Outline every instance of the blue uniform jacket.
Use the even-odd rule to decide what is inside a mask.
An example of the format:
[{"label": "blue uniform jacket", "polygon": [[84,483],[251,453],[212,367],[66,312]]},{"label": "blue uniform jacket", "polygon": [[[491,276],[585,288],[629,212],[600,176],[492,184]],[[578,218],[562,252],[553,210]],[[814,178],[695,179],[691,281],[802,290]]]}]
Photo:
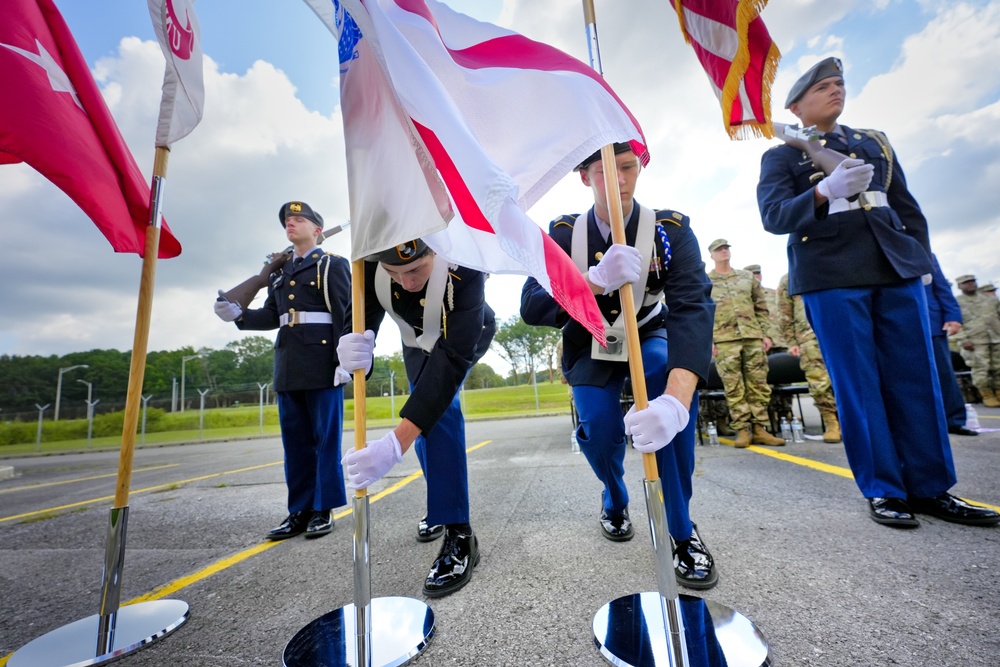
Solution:
[{"label": "blue uniform jacket", "polygon": [[[657,337],[669,339],[668,372],[674,368],[684,368],[700,376],[700,387],[706,383],[711,359],[711,345],[715,306],[710,296],[712,285],[706,274],[699,246],[688,217],[670,210],[656,210],[656,219],[665,231],[671,247],[671,259],[667,270],[651,270],[646,286],[651,290],[663,288],[665,305],[660,314],[642,326],[639,332],[640,340]],[[529,278],[522,289],[520,313],[528,325],[559,327],[563,333],[562,369],[569,385],[605,386],[615,370],[627,367],[627,362],[611,362],[591,359],[591,335],[584,327],[569,316],[534,278]],[[564,251],[570,253],[573,227],[578,221],[578,215],[560,216],[550,224],[549,234]],[[605,253],[612,244],[599,233],[592,210],[587,214],[588,234],[588,267],[598,264],[597,253]],[[607,320],[613,324],[619,315],[621,306],[620,294],[616,291],[608,295],[596,295],[597,302]],[[640,207],[636,203],[626,226],[626,240],[634,245]],[[655,254],[662,260],[663,248],[658,233],[654,238]],[[640,322],[651,306],[636,313]]]},{"label": "blue uniform jacket", "polygon": [[[447,296],[442,314],[442,333],[429,355],[420,348],[403,347],[403,355],[408,379],[414,388],[400,412],[400,416],[414,423],[427,435],[448,408],[469,371],[488,350],[496,330],[494,311],[485,301],[485,274],[462,266],[450,271],[450,279],[454,287],[454,308],[450,307]],[[414,328],[417,335],[422,334],[426,286],[418,292],[409,292],[393,282],[391,291],[394,312]],[[376,296],[375,275],[378,263],[365,262],[366,328],[377,332],[386,313]]]},{"label": "blue uniform jacket", "polygon": [[328,294],[330,299],[332,324],[304,324],[281,326],[275,341],[274,376],[274,389],[279,392],[333,387],[338,360],[336,348],[340,336],[350,331],[351,295],[350,264],[345,258],[313,249],[298,268],[293,269],[291,260],[270,276],[267,298],[262,308],[244,311],[242,319],[235,323],[242,330],[271,330],[280,327],[280,316],[293,310],[307,312],[328,312],[323,290],[324,278],[329,280]]},{"label": "blue uniform jacket", "polygon": [[825,289],[889,284],[931,272],[930,247],[927,223],[917,203],[908,190],[903,172],[893,152],[891,163],[891,180],[886,190],[890,162],[878,141],[862,131],[840,125],[847,138],[847,147],[828,141],[827,146],[852,157],[860,158],[875,166],[874,176],[868,190],[886,192],[890,207],[873,207],[869,212],[860,209],[828,214],[829,203],[815,208],[813,192],[817,170],[805,154],[785,144],[776,146],[762,155],[760,179],[757,190],[758,202],[764,228],[773,234],[788,234],[789,294],[796,294]]},{"label": "blue uniform jacket", "polygon": [[945,336],[946,332],[942,328],[945,322],[962,322],[962,315],[960,306],[952,291],[948,281],[941,269],[936,257],[932,255],[933,268],[931,284],[925,286],[931,332],[932,336]]}]

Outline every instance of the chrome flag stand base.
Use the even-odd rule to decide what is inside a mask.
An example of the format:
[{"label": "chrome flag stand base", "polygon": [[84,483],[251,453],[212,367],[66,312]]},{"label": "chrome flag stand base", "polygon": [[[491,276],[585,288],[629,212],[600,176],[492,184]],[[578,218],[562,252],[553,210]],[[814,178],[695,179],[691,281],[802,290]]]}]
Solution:
[{"label": "chrome flag stand base", "polygon": [[428,605],[418,600],[401,597],[371,598],[369,543],[369,500],[367,494],[353,498],[354,534],[354,603],[336,609],[310,622],[290,640],[283,651],[282,660],[283,667],[395,667],[408,663],[425,649],[434,632],[435,626],[434,614]]},{"label": "chrome flag stand base", "polygon": [[618,667],[770,667],[769,649],[763,634],[744,616],[726,606],[697,597],[678,594],[661,480],[657,478],[644,480],[644,489],[657,572],[658,591],[635,594],[616,599],[600,608],[593,620],[594,641],[601,654],[609,663]]},{"label": "chrome flag stand base", "polygon": [[355,604],[349,604],[334,610],[312,621],[299,631],[285,647],[282,658],[284,667],[362,667],[367,664],[373,667],[394,667],[407,664],[426,647],[433,634],[435,625],[433,612],[424,602],[404,597],[382,597],[372,599],[369,606],[371,627],[367,640],[371,655],[370,662],[365,663],[365,655],[358,660],[359,644],[356,640]]},{"label": "chrome flag stand base", "polygon": [[109,651],[95,655],[95,639],[98,635],[102,615],[96,614],[76,621],[56,629],[31,641],[13,654],[7,663],[7,667],[80,667],[103,664],[133,652],[171,633],[188,619],[188,603],[177,600],[158,600],[123,606],[117,613],[114,641]]},{"label": "chrome flag stand base", "polygon": [[[681,593],[678,597],[684,621],[687,656],[690,667],[770,667],[772,663],[766,639],[753,623],[743,615],[721,604]],[[602,656],[612,665],[619,667],[653,667],[667,665],[667,645],[664,630],[662,599],[657,591],[634,594],[616,599],[601,608],[594,619],[593,627],[595,642]]]},{"label": "chrome flag stand base", "polygon": [[189,605],[180,600],[157,600],[119,607],[128,518],[128,506],[110,509],[102,591],[101,613],[70,623],[33,640],[13,654],[7,663],[7,667],[79,667],[102,664],[132,652],[168,635],[188,619]]}]

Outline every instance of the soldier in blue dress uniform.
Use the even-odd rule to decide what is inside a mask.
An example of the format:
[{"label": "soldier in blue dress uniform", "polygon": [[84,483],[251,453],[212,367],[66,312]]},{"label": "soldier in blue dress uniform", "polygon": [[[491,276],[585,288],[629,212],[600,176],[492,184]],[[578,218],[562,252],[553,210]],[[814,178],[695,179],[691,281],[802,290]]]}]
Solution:
[{"label": "soldier in blue dress uniform", "polygon": [[284,204],[279,211],[279,219],[293,248],[293,254],[283,267],[271,275],[267,298],[260,309],[245,309],[220,297],[215,303],[215,313],[225,321],[233,321],[240,330],[279,330],[275,341],[274,380],[284,452],[289,516],[266,535],[268,540],[281,540],[303,533],[308,538],[321,537],[333,528],[332,508],[347,504],[340,453],[343,419],[343,384],[350,376],[338,369],[337,340],[350,326],[351,297],[350,264],[345,258],[321,251],[317,246],[323,225],[323,218],[305,202],[294,201]]},{"label": "soldier in blue dress uniform", "polygon": [[365,450],[350,450],[344,457],[349,489],[366,488],[384,476],[413,445],[427,483],[426,515],[419,524],[417,539],[425,542],[443,535],[445,539],[422,588],[427,597],[444,597],[467,584],[479,559],[478,541],[470,523],[470,514],[465,429],[459,391],[472,366],[487,352],[496,330],[494,312],[485,301],[485,275],[481,272],[449,264],[418,239],[365,258],[365,334],[350,333],[341,338],[338,349],[343,368],[351,372],[362,369],[370,373],[375,337],[386,314],[398,324],[402,338],[404,362],[411,392],[400,412],[401,422],[381,439],[368,442]]},{"label": "soldier in blue dress uniform", "polygon": [[627,245],[611,244],[610,219],[599,151],[578,166],[583,184],[592,188],[595,204],[587,214],[562,216],[550,223],[549,235],[571,256],[593,289],[604,320],[609,347],[601,348],[586,329],[567,314],[533,277],[527,280],[522,290],[521,315],[527,324],[562,328],[562,370],[572,390],[579,419],[576,435],[581,449],[604,488],[599,519],[602,535],[612,541],[629,540],[634,534],[628,514],[629,497],[624,481],[626,427],[618,400],[629,372],[624,343],[624,324],[620,321],[621,301],[618,290],[625,282],[632,283],[647,391],[652,398],[642,426],[630,429],[634,446],[644,452],[655,452],[664,493],[669,530],[672,538],[677,582],[690,588],[707,589],[717,584],[716,564],[689,515],[697,407],[696,387],[705,385],[710,367],[714,308],[710,295],[712,289],[689,218],[676,211],[646,209],[632,199],[641,164],[627,143],[615,145]]},{"label": "soldier in blue dress uniform", "polygon": [[793,85],[785,105],[804,124],[824,133],[825,146],[850,156],[828,175],[816,169],[806,155],[788,145],[778,145],[763,154],[757,195],[764,228],[774,234],[788,234],[789,294],[801,294],[833,383],[842,422],[844,444],[855,480],[868,502],[870,518],[881,524],[911,528],[919,525],[914,513],[924,513],[948,521],[978,526],[1000,523],[998,513],[965,502],[947,493],[956,480],[932,346],[922,277],[933,273],[927,221],[906,185],[905,176],[885,135],[879,131],[854,129],[838,123],[846,98],[841,60],[829,57],[816,64]]}]

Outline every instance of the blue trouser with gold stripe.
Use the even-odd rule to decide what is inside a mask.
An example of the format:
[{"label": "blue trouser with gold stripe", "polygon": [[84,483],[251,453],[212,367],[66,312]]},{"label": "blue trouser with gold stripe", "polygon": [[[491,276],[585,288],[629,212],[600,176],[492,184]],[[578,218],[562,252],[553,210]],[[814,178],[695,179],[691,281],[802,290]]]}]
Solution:
[{"label": "blue trouser with gold stripe", "polygon": [[347,503],[341,460],[341,439],[343,428],[343,387],[278,392],[277,397],[284,455],[286,484],[288,488],[288,509],[290,513],[307,510],[329,510]]},{"label": "blue trouser with gold stripe", "polygon": [[[627,447],[620,397],[628,371],[627,364],[621,363],[606,386],[578,385],[572,388],[579,421],[576,435],[582,452],[604,488],[602,499],[602,508],[610,514],[619,513],[629,505],[629,497],[624,480],[624,459]],[[691,479],[694,469],[694,449],[697,407],[697,396],[692,401],[689,425],[667,446],[655,452],[663,491],[669,531],[676,541],[690,538],[693,529],[689,513],[689,505],[692,492]],[[667,339],[651,338],[642,342],[641,346],[647,393],[651,399],[660,396],[665,389],[667,377]]]},{"label": "blue trouser with gold stripe", "polygon": [[918,278],[887,285],[871,287],[829,289],[802,294],[808,318],[818,339],[834,387],[847,457],[857,485],[865,497],[912,498],[933,497],[948,490],[956,481],[930,333],[925,291]]},{"label": "blue trouser with gold stripe", "polygon": [[415,442],[416,453],[427,483],[427,524],[439,525],[469,523],[470,515],[465,426],[460,400],[460,392],[456,392],[451,403],[443,415],[429,432],[418,436]]}]

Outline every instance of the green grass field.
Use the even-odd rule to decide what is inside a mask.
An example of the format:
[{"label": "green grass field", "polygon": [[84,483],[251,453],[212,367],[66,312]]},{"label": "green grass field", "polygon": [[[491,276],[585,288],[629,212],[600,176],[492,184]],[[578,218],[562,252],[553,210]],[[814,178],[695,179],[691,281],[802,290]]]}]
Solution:
[{"label": "green grass field", "polygon": [[[265,405],[263,429],[260,423],[259,406],[242,406],[237,408],[207,409],[200,416],[198,410],[189,410],[184,413],[159,413],[155,420],[147,420],[147,434],[136,434],[136,447],[193,442],[243,439],[262,435],[272,437],[279,435],[277,407]],[[538,385],[537,406],[534,387],[530,385],[464,391],[462,398],[466,419],[498,419],[548,414],[569,414],[569,393],[566,384],[545,382]],[[0,423],[0,444],[0,456],[5,457],[84,451],[88,450],[87,437],[77,437],[80,432],[86,433],[86,420],[62,420],[56,424],[44,422],[42,442],[36,445],[37,423]],[[119,449],[121,443],[121,412],[114,415],[101,415],[101,429],[97,428],[98,418],[88,448],[93,450]],[[393,425],[396,420],[392,415],[392,399],[388,397],[368,397],[366,403],[368,428],[378,428]],[[354,400],[345,401],[345,430],[354,430]],[[397,414],[406,400],[406,396],[395,396],[395,410]]]}]

